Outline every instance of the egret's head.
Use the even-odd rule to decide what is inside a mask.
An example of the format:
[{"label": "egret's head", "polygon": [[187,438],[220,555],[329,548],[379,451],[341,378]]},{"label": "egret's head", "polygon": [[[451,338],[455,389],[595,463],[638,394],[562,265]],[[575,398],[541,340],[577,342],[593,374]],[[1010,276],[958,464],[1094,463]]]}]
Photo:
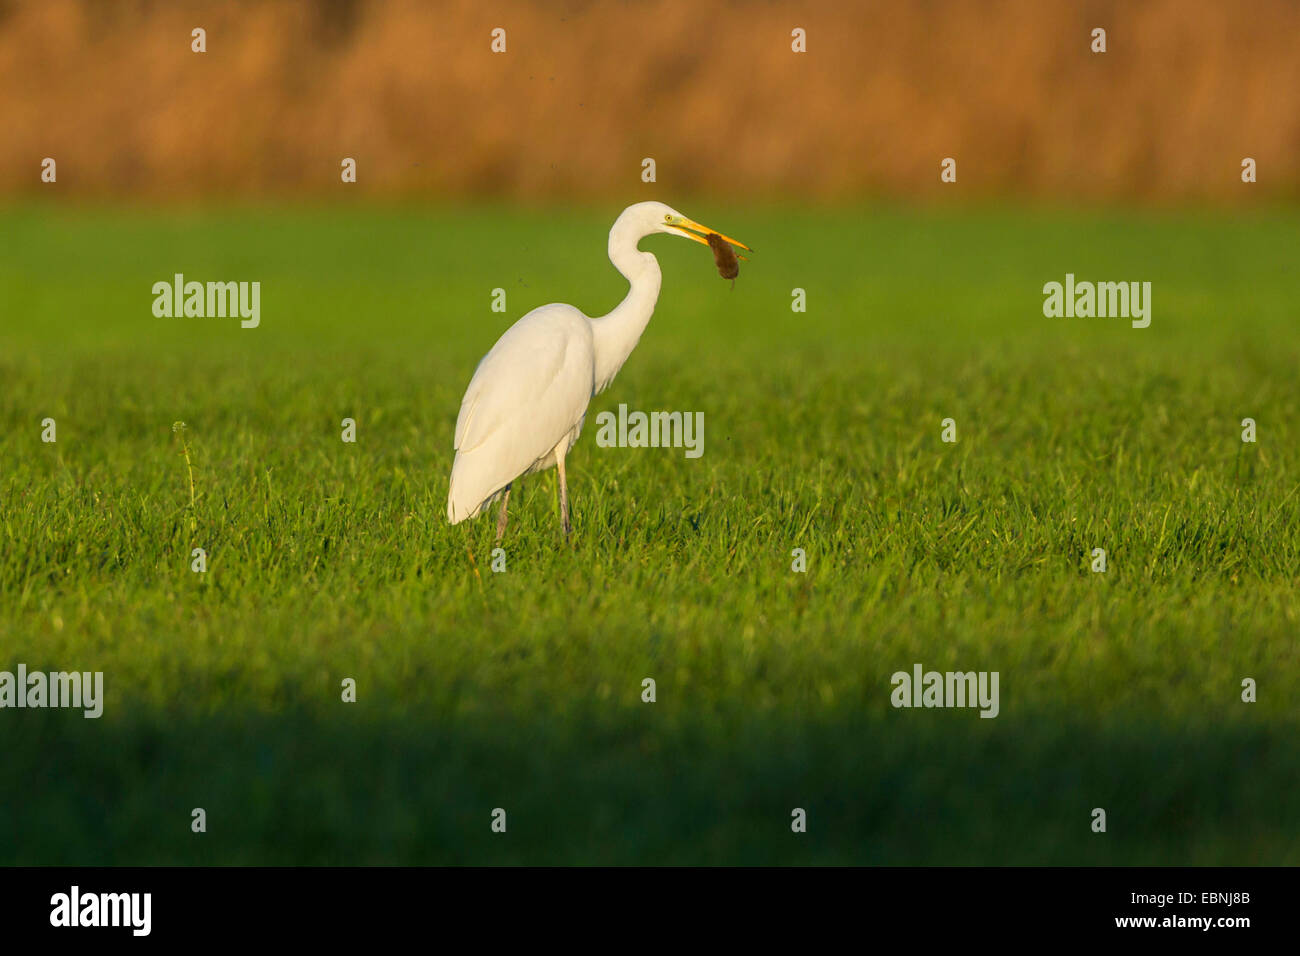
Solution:
[{"label": "egret's head", "polygon": [[685,238],[704,244],[709,246],[708,234],[718,234],[726,242],[733,246],[750,251],[750,247],[743,243],[691,219],[662,203],[647,203],[643,205],[654,208],[648,211],[655,219],[655,224],[658,231]]},{"label": "egret's head", "polygon": [[[639,203],[627,208],[620,217],[611,236],[622,231],[622,227],[626,227],[626,235],[633,235],[637,238],[659,232],[686,238],[708,246],[708,235],[717,231],[690,219],[664,203],[651,201]],[[750,250],[746,244],[719,233],[724,241],[741,249]]]}]

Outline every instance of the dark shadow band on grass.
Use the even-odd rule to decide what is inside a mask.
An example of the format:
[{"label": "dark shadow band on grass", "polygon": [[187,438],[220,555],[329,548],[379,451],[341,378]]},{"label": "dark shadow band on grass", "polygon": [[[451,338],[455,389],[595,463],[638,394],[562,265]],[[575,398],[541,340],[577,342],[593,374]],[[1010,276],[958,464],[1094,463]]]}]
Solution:
[{"label": "dark shadow band on grass", "polygon": [[[723,864],[1294,865],[1300,861],[1300,757],[1296,727],[1241,722],[1172,727],[1135,718],[1094,726],[1056,714],[980,721],[974,711],[806,718],[780,714],[659,722],[647,711],[441,719],[416,714],[324,716],[303,711],[199,718],[151,713],[133,720],[87,720],[67,712],[6,711],[1,726],[0,863],[31,865]],[[206,810],[207,832],[191,832],[191,810]],[[792,811],[807,812],[807,833],[791,832]],[[1092,832],[1094,807],[1106,810],[1107,832]],[[506,810],[506,833],[491,831],[495,808]]]}]

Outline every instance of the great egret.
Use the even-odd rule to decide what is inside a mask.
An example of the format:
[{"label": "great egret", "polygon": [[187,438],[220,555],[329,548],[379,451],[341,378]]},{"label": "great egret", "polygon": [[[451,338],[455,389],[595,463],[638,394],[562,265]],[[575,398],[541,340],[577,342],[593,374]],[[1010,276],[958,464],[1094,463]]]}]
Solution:
[{"label": "great egret", "polygon": [[[497,539],[503,536],[507,520],[506,507],[512,483],[520,477],[555,466],[558,471],[559,510],[564,534],[571,533],[564,457],[579,435],[591,398],[609,385],[637,344],[652,315],[661,285],[661,270],[654,255],[638,249],[639,240],[659,232],[710,245],[707,236],[716,233],[660,202],[643,202],[629,206],[619,215],[608,236],[608,258],[631,285],[627,296],[610,314],[593,319],[569,304],[546,304],[527,313],[506,331],[479,363],[463,398],[456,425],[447,514],[452,524],[478,516],[500,496]],[[723,235],[721,239],[744,250],[750,247]]]}]

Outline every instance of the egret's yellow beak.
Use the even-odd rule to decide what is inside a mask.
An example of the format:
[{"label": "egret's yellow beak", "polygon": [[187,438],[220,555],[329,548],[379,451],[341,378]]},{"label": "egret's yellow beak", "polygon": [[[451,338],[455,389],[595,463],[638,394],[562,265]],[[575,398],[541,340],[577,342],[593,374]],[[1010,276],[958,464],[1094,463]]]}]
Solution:
[{"label": "egret's yellow beak", "polygon": [[[709,245],[706,236],[712,233],[718,234],[722,240],[737,248],[753,251],[750,247],[739,241],[717,231],[685,217],[675,217],[669,224],[677,228],[677,234],[702,244]],[[738,254],[739,259],[747,261],[747,257]]]}]

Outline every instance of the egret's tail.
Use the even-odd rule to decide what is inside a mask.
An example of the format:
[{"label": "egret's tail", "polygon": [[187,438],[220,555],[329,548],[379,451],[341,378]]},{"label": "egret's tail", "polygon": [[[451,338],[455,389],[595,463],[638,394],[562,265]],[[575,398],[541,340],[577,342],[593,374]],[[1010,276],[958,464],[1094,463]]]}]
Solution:
[{"label": "egret's tail", "polygon": [[447,517],[450,523],[454,525],[477,516],[483,509],[483,502],[469,500],[463,494],[458,496],[458,489],[454,477],[449,492],[447,507]]},{"label": "egret's tail", "polygon": [[472,473],[471,463],[466,456],[458,453],[455,460],[451,474],[447,508],[448,521],[453,525],[478,516],[500,495],[504,488],[490,488],[480,477]]}]

